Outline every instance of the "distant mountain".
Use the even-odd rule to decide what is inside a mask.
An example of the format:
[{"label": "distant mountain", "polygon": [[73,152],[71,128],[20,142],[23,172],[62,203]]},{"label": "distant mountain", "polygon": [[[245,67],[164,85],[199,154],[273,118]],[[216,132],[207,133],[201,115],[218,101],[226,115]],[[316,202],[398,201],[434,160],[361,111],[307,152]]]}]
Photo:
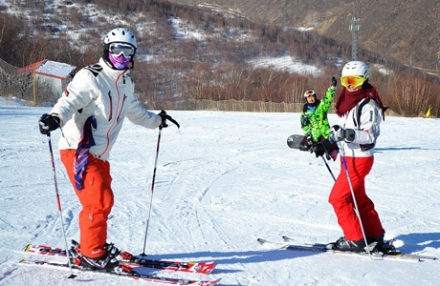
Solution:
[{"label": "distant mountain", "polygon": [[[45,58],[81,67],[94,63],[102,55],[102,45],[97,43],[111,27],[124,26],[136,31],[139,44],[135,69],[132,73],[140,100],[150,104],[149,109],[193,109],[214,108],[202,102],[232,100],[237,101],[283,103],[303,103],[303,89],[311,86],[319,91],[328,87],[329,76],[340,73],[340,65],[351,58],[352,33],[349,28],[350,21],[355,18],[360,20],[359,43],[359,59],[368,62],[373,71],[375,84],[381,92],[384,103],[398,114],[409,116],[431,113],[435,117],[440,116],[440,81],[436,69],[440,57],[438,36],[440,31],[437,18],[440,4],[435,1],[369,0],[362,2],[363,6],[349,2],[324,1],[274,0],[269,1],[193,0],[120,0],[68,1],[62,0],[40,1],[24,0],[17,4],[0,0],[0,15],[4,15],[5,21],[0,22],[0,51],[10,51],[1,54],[0,58],[11,66],[22,67]],[[4,94],[15,93],[29,96],[32,91],[13,85],[14,81],[9,79],[10,85],[2,85]],[[317,68],[311,73],[292,70],[297,65]],[[272,61],[283,64],[281,69],[273,68]],[[246,110],[256,110],[250,104]]]},{"label": "distant mountain", "polygon": [[270,23],[287,27],[296,27],[313,28],[318,34],[333,38],[339,42],[351,44],[352,36],[349,27],[352,18],[360,19],[359,42],[359,47],[405,64],[429,70],[435,71],[440,57],[440,0],[366,0],[362,1],[312,0],[273,0],[269,1],[261,0],[205,0],[201,1],[187,0],[170,0],[171,2],[202,6],[215,5],[225,10],[232,9],[251,19],[259,22]]}]

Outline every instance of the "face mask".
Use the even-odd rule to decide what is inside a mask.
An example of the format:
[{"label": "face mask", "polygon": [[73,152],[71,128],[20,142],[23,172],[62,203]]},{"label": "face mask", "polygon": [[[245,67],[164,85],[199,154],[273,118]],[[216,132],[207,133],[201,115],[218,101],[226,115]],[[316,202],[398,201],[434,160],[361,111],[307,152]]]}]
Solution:
[{"label": "face mask", "polygon": [[130,63],[130,57],[126,57],[121,53],[117,56],[111,53],[109,53],[109,59],[110,61],[116,69],[121,70],[127,69],[127,68]]}]

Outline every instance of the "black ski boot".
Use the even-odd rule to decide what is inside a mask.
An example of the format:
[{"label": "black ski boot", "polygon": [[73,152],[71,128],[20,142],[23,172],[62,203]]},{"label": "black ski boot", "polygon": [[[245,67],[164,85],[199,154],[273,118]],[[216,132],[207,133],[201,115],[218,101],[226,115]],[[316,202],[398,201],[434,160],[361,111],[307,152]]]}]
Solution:
[{"label": "black ski boot", "polygon": [[348,251],[360,253],[365,251],[365,247],[366,247],[365,243],[363,239],[356,241],[348,240],[344,237],[340,237],[336,242],[332,244],[332,249],[342,251]]},{"label": "black ski boot", "polygon": [[83,255],[80,256],[80,265],[84,267],[98,270],[111,271],[115,269],[115,268],[119,266],[119,261],[121,260],[120,253],[119,249],[114,246],[113,243],[106,243],[104,247],[105,254],[100,257],[96,258],[90,258]]},{"label": "black ski boot", "polygon": [[370,246],[371,245],[375,242],[375,246],[374,250],[384,253],[384,254],[393,252],[395,251],[395,247],[392,244],[392,240],[390,241],[384,241],[385,230],[383,230],[383,234],[380,236],[371,237],[367,237],[367,242]]}]

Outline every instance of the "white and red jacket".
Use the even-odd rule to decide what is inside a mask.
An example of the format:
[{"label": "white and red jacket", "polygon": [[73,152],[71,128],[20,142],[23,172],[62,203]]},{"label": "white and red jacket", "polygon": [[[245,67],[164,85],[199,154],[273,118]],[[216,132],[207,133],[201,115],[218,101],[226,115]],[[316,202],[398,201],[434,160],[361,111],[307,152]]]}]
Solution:
[{"label": "white and red jacket", "polygon": [[339,124],[342,128],[355,130],[355,139],[351,142],[347,142],[341,141],[342,144],[340,152],[346,156],[353,157],[366,157],[373,156],[374,152],[374,148],[376,141],[380,134],[381,110],[378,104],[373,100],[363,99],[345,115],[339,118]]},{"label": "white and red jacket", "polygon": [[50,112],[50,114],[58,116],[61,120],[64,136],[60,137],[59,150],[72,149],[76,149],[80,140],[84,124],[89,117],[93,115],[96,119],[97,125],[96,129],[92,127],[92,132],[95,143],[95,145],[91,147],[89,152],[96,158],[106,160],[117,138],[122,126],[125,117],[135,124],[143,126],[147,128],[154,129],[158,127],[161,123],[161,117],[149,111],[142,106],[134,95],[134,83],[127,70],[115,70],[109,67],[101,57],[98,63],[81,69],[75,76],[71,83],[69,84],[56,104]]}]

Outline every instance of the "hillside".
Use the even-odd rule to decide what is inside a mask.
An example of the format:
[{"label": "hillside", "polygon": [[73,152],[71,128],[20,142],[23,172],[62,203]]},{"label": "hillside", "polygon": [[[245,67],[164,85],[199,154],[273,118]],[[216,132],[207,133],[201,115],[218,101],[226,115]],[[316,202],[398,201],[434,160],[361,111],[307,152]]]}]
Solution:
[{"label": "hillside", "polygon": [[[123,0],[68,1],[59,0],[41,1],[23,0],[19,3],[0,0],[0,28],[1,32],[0,51],[9,51],[0,55],[6,66],[22,67],[45,58],[74,65],[80,68],[94,63],[102,52],[102,45],[96,45],[96,38],[102,38],[105,32],[116,26],[127,26],[137,34],[139,47],[136,56],[136,68],[132,71],[139,99],[153,109],[195,109],[253,111],[274,111],[295,112],[302,103],[304,90],[312,88],[321,91],[327,89],[331,76],[340,73],[341,64],[351,59],[351,33],[348,28],[349,21],[354,14],[369,14],[376,6],[353,9],[353,5],[346,4],[335,7],[329,2],[272,1],[270,6],[267,1],[217,2],[224,6],[207,2],[151,0],[147,1]],[[423,65],[419,58],[426,58],[430,61],[428,52],[417,53],[400,38],[397,31],[388,31],[381,33],[381,29],[363,23],[362,17],[355,16],[361,19],[359,59],[367,62],[372,70],[374,83],[379,89],[384,102],[390,109],[403,116],[440,115],[440,77],[431,69],[427,71],[407,66],[405,54],[410,54],[410,62],[417,67]],[[5,83],[0,88],[2,94],[20,94],[23,98],[32,96],[32,82],[28,79],[26,83],[17,87],[17,80],[11,78],[11,73],[2,76],[0,60],[0,80]],[[384,37],[383,43],[394,41],[398,47],[394,50],[404,56],[396,56],[391,48],[382,53],[373,36],[365,40],[368,31],[376,31],[371,35]],[[60,95],[43,92],[38,88],[40,95],[36,98],[41,103],[53,101]],[[389,17],[378,11],[371,23],[386,23]],[[414,36],[423,34],[414,28]],[[394,21],[396,26],[403,26],[400,21]],[[425,49],[431,49],[436,45],[430,44]],[[424,21],[418,27],[432,22]],[[407,35],[404,39],[413,39]]]},{"label": "hillside", "polygon": [[[258,0],[203,0],[199,6],[220,7],[225,10],[232,9],[257,22],[270,23],[287,27],[304,27],[313,28],[318,34],[329,37],[346,44],[351,44],[352,36],[349,27],[350,22],[353,17],[360,19],[359,44],[362,49],[382,55],[408,65],[435,71],[440,57],[440,1],[434,0],[421,0],[417,1],[407,0],[392,1],[388,0],[344,1],[334,1],[312,0],[308,1],[296,0],[274,0],[270,1]],[[194,4],[195,0],[169,0],[177,3]]]}]

